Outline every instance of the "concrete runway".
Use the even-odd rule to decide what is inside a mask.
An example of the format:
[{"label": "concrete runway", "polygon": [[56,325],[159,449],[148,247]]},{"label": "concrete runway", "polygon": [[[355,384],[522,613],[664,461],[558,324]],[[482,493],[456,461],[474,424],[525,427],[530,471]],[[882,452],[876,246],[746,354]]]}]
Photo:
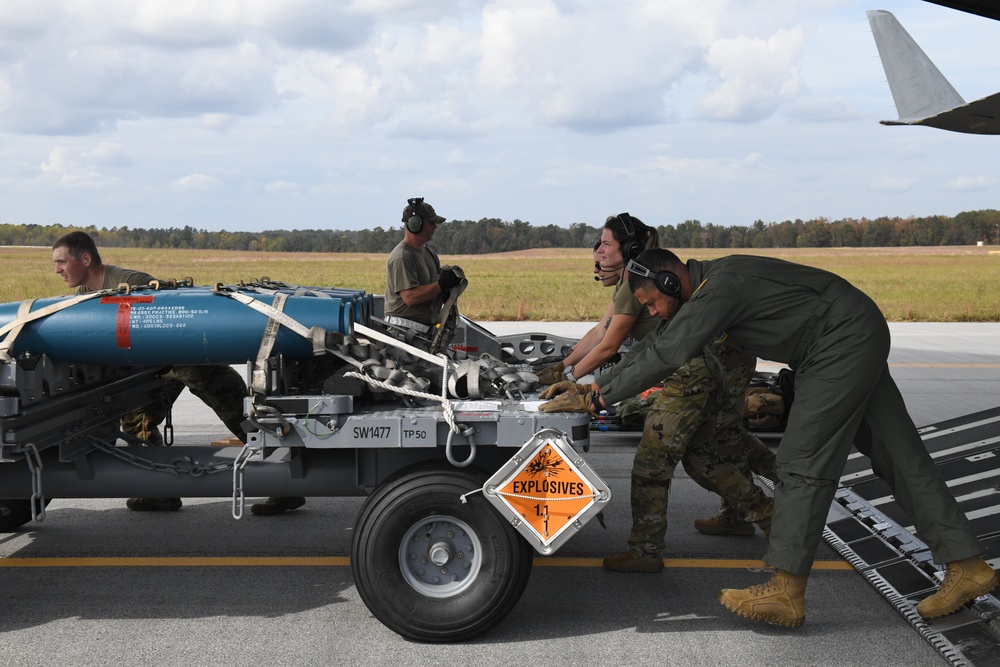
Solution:
[{"label": "concrete runway", "polygon": [[[629,526],[628,479],[637,433],[594,434],[587,460],[611,486],[614,497],[607,511],[607,531],[592,521],[553,558],[538,558],[524,597],[499,627],[463,646],[408,643],[374,619],[357,596],[347,563],[353,523],[362,499],[316,498],[286,516],[231,518],[228,499],[186,499],[182,511],[163,515],[126,511],[123,500],[53,500],[45,524],[29,524],[16,533],[0,534],[0,665],[315,665],[347,664],[580,665],[626,664],[647,665],[923,665],[948,664],[871,586],[824,544],[808,588],[806,626],[792,631],[746,621],[724,611],[714,599],[718,589],[763,582],[768,575],[748,570],[743,561],[760,559],[764,537],[710,537],[696,533],[691,521],[717,512],[718,501],[681,473],[671,491],[668,568],[660,575],[623,575],[603,571],[599,558],[622,550]],[[890,366],[918,426],[997,406],[1000,396],[1000,324],[920,324],[894,324]],[[185,392],[174,411],[178,444],[201,443],[227,435],[213,413]],[[528,330],[579,337],[586,324],[484,323],[496,335]]]}]

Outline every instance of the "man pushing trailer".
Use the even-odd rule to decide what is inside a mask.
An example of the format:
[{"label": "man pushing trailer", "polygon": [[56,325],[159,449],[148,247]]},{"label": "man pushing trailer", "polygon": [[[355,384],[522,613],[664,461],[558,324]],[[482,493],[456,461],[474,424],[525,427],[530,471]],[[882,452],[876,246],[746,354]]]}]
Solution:
[{"label": "man pushing trailer", "polygon": [[871,458],[873,470],[889,484],[899,506],[908,514],[938,563],[946,564],[946,576],[937,591],[917,604],[917,612],[926,620],[953,613],[969,602],[996,589],[998,576],[984,560],[978,540],[923,444],[888,369],[889,329],[876,304],[861,291],[832,273],[772,258],[733,255],[710,261],[690,260],[685,264],[667,249],[647,250],[628,265],[630,287],[644,307],[672,321],[638,344],[614,376],[600,378],[579,401],[579,410],[599,411],[642,390],[692,357],[720,331],[758,357],[786,363],[796,370],[796,397],[777,457],[779,479],[774,491],[775,511],[764,561],[776,570],[770,581],[741,590],[725,589],[717,596],[724,607],[741,616],[787,627],[803,625],[806,582],[832,501],[852,445]]}]

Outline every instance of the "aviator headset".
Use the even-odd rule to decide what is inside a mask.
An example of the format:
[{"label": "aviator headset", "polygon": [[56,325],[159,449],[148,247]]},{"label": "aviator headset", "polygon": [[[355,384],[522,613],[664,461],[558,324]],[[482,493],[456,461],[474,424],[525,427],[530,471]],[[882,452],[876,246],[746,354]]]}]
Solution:
[{"label": "aviator headset", "polygon": [[412,212],[410,216],[406,221],[406,228],[412,233],[419,234],[423,227],[424,221],[417,212],[418,210],[418,206],[423,204],[425,198],[421,197],[414,197],[407,200]]},{"label": "aviator headset", "polygon": [[[613,267],[609,267],[605,270],[612,271],[619,271],[628,263],[636,258],[644,249],[637,237],[631,216],[626,211],[615,216],[622,224],[625,232],[625,239],[620,242],[620,252],[622,256],[623,264]],[[595,276],[595,281],[601,281],[600,276]]]},{"label": "aviator headset", "polygon": [[633,259],[628,262],[626,270],[637,275],[651,279],[658,290],[665,295],[679,299],[681,291],[681,285],[679,279],[676,274],[670,271],[653,271]]},{"label": "aviator headset", "polygon": [[643,250],[643,246],[639,241],[637,237],[634,225],[632,223],[632,218],[627,211],[615,216],[622,222],[626,237],[621,243],[620,248],[623,259],[627,262],[635,259]]}]

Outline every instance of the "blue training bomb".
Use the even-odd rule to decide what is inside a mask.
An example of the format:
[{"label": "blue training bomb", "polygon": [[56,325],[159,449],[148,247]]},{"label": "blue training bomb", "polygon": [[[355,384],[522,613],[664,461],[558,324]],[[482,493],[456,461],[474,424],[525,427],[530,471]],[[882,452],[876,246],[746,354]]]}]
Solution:
[{"label": "blue training bomb", "polygon": [[[209,287],[180,287],[166,290],[140,289],[127,293],[103,294],[80,302],[24,324],[19,332],[13,325],[17,319],[26,319],[21,302],[0,304],[0,330],[4,330],[4,339],[16,335],[8,351],[12,358],[27,352],[37,355],[45,354],[57,362],[107,365],[210,364],[238,364],[256,358],[270,318],[229,295],[236,294],[270,306],[275,300],[275,291],[237,288],[217,291]],[[289,294],[281,311],[307,330],[318,326],[329,333],[352,334],[354,321],[366,324],[370,307],[364,291],[318,290],[308,294]],[[271,353],[295,360],[313,356],[313,342],[283,325],[278,328]],[[34,300],[28,315],[41,309],[79,297],[66,296]]]}]

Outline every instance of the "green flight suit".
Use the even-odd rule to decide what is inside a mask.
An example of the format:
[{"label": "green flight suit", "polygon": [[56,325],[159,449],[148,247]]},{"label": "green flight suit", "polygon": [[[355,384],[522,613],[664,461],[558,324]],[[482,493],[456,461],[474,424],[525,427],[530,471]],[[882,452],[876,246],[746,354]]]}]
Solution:
[{"label": "green flight suit", "polygon": [[981,554],[979,542],[919,437],[886,364],[891,342],[888,327],[876,304],[862,292],[832,273],[772,258],[735,255],[711,261],[690,260],[687,264],[694,292],[669,323],[641,341],[611,380],[598,379],[604,400],[609,405],[630,396],[668,374],[695,355],[719,331],[726,331],[730,341],[758,357],[786,363],[796,371],[796,397],[777,456],[779,480],[775,488],[775,510],[765,563],[794,574],[807,575],[810,570],[831,503],[852,445],[871,458],[874,472],[888,482],[899,505],[913,521],[918,535],[930,548],[937,562],[946,563]]}]

